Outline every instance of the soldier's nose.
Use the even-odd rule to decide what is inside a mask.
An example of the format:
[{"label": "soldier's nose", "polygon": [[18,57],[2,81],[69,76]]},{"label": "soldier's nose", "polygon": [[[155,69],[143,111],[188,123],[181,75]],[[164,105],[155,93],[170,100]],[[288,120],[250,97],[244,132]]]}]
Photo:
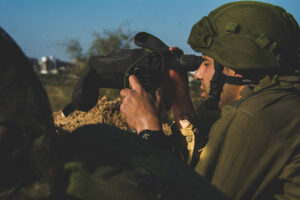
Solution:
[{"label": "soldier's nose", "polygon": [[203,69],[205,68],[201,67],[201,64],[194,74],[194,80],[203,80],[203,71],[204,73]]}]

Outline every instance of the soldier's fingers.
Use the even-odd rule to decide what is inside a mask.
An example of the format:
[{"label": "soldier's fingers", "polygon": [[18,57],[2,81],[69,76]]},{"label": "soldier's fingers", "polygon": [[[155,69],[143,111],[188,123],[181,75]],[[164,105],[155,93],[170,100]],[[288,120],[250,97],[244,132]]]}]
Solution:
[{"label": "soldier's fingers", "polygon": [[125,88],[126,89],[122,89],[120,92],[120,96],[123,98],[124,98],[129,94],[131,89]]},{"label": "soldier's fingers", "polygon": [[123,118],[125,118],[124,114],[122,113],[124,113],[124,109],[125,103],[123,101],[122,104],[120,106],[120,111]]},{"label": "soldier's fingers", "polygon": [[158,109],[160,105],[161,101],[161,97],[159,92],[157,89],[155,92],[156,98],[155,103],[155,107]]},{"label": "soldier's fingers", "polygon": [[169,51],[174,51],[175,50],[179,48],[177,47],[169,47]]},{"label": "soldier's fingers", "polygon": [[142,87],[139,81],[136,76],[132,75],[129,77],[129,83],[131,86],[133,90],[138,91],[140,92],[142,89]]}]

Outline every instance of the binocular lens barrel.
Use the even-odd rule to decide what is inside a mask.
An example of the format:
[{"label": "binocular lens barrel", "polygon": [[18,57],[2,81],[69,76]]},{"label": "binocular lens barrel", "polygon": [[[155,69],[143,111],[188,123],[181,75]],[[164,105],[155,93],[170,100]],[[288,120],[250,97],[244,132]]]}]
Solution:
[{"label": "binocular lens barrel", "polygon": [[189,55],[182,55],[180,58],[180,64],[183,65],[186,71],[193,71],[197,70],[203,61],[203,58],[201,56]]}]

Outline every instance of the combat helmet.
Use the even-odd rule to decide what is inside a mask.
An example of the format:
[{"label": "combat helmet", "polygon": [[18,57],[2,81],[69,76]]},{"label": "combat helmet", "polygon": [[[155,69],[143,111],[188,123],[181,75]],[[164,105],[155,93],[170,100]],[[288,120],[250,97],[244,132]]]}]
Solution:
[{"label": "combat helmet", "polygon": [[[217,65],[230,67],[249,79],[239,80],[228,79],[227,83],[240,85],[257,81],[267,73],[271,73],[285,75],[289,75],[300,67],[299,51],[300,43],[300,31],[299,26],[291,14],[287,13],[283,8],[266,3],[250,1],[240,1],[226,4],[212,11],[209,15],[204,17],[193,26],[189,37],[188,42],[193,49],[206,55],[213,58]],[[215,79],[222,76],[218,75],[213,81],[219,82]],[[222,72],[222,69],[215,70]]]}]

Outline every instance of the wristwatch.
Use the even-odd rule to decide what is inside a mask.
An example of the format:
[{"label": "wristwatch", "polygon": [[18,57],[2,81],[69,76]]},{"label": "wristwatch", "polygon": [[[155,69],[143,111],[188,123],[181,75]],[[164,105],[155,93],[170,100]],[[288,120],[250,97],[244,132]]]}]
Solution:
[{"label": "wristwatch", "polygon": [[153,140],[153,138],[155,138],[159,137],[164,136],[164,135],[161,130],[154,131],[147,129],[144,130],[139,133],[139,136],[145,140]]}]

